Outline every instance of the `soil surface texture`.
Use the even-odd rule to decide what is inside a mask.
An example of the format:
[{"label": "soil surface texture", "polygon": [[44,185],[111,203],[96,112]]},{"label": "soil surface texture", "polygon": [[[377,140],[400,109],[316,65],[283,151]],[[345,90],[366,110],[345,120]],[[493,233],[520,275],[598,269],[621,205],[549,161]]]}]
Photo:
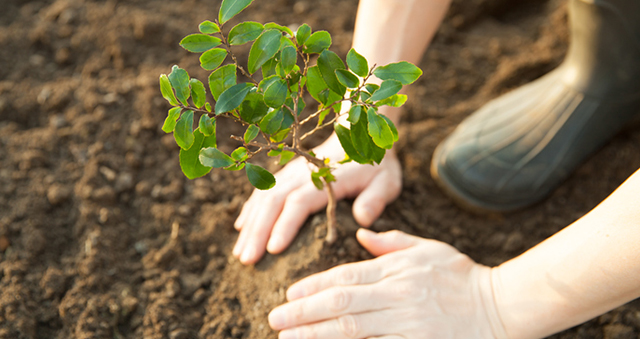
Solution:
[{"label": "soil surface texture", "polygon": [[[199,68],[198,58],[177,46],[181,38],[197,31],[199,22],[217,17],[220,0],[3,0],[0,15],[0,157],[0,339],[100,339],[277,338],[266,322],[268,311],[284,301],[286,288],[301,278],[339,264],[372,258],[354,239],[357,226],[351,214],[351,200],[338,203],[339,239],[335,246],[323,246],[324,214],[312,216],[288,251],[278,256],[267,255],[258,265],[245,267],[230,255],[237,235],[232,224],[252,190],[243,172],[214,171],[206,177],[191,182],[181,174],[176,143],[160,129],[169,107],[159,93],[158,76],[178,64],[200,80],[209,76]],[[631,126],[593,156],[543,203],[513,214],[475,215],[462,210],[440,191],[429,175],[431,153],[459,122],[489,100],[547,73],[562,61],[568,45],[567,10],[565,0],[456,0],[420,66],[425,75],[408,89],[409,98],[400,128],[399,156],[403,166],[403,192],[372,227],[376,232],[394,229],[447,242],[481,263],[495,266],[522,253],[590,211],[640,166],[640,126]],[[304,23],[332,33],[334,51],[344,57],[350,48],[357,0],[258,0],[237,19],[293,25]],[[640,304],[636,301],[550,338],[640,338]],[[236,144],[221,137],[221,147],[228,151]],[[234,130],[222,122],[218,129],[229,131]],[[277,169],[265,160],[261,163],[273,170]],[[247,50],[238,50],[246,59]]]}]

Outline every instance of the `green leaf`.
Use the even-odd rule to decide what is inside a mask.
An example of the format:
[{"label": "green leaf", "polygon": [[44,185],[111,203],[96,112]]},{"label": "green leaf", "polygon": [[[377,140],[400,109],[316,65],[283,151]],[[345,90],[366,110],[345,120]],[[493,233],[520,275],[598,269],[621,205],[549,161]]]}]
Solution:
[{"label": "green leaf", "polygon": [[296,64],[297,60],[297,53],[296,48],[291,46],[286,46],[288,47],[283,48],[281,52],[281,63],[284,73],[287,74],[291,72]]},{"label": "green leaf", "polygon": [[206,100],[206,93],[203,83],[196,79],[191,79],[190,82],[191,90],[191,94],[192,100],[194,104],[197,108],[201,108],[205,104]]},{"label": "green leaf", "polygon": [[258,86],[258,91],[264,93],[267,88],[272,84],[277,81],[283,79],[277,75],[273,75],[266,78],[265,78],[261,81],[260,82]]},{"label": "green leaf", "polygon": [[312,172],[311,174],[311,178],[312,182],[314,185],[318,190],[322,190],[324,186],[324,183],[320,178],[317,172]]},{"label": "green leaf", "polygon": [[252,45],[249,55],[248,66],[248,70],[250,74],[254,73],[268,60],[275,56],[279,49],[280,45],[280,38],[282,37],[282,33],[274,28],[263,32]]},{"label": "green leaf", "polygon": [[235,165],[235,161],[230,157],[221,151],[214,147],[208,147],[200,150],[199,154],[199,158],[200,162],[203,166],[217,168],[222,168],[230,166]]},{"label": "green leaf", "polygon": [[193,126],[194,116],[193,111],[187,110],[182,115],[180,119],[177,123],[174,130],[174,137],[177,143],[182,149],[187,150],[192,146],[194,142]]},{"label": "green leaf", "polygon": [[203,114],[200,119],[199,124],[199,129],[202,134],[206,136],[215,136],[216,132],[215,127],[216,129],[216,120],[213,118],[209,118],[208,114]]},{"label": "green leaf", "polygon": [[336,122],[334,125],[334,129],[343,149],[344,149],[347,156],[358,163],[363,164],[371,164],[372,160],[368,160],[360,155],[355,148],[352,141],[351,135],[351,131],[345,127],[341,125]]},{"label": "green leaf", "polygon": [[201,33],[208,34],[212,34],[220,32],[220,29],[218,25],[208,20],[206,20],[199,25],[199,29]]},{"label": "green leaf", "polygon": [[207,112],[212,112],[212,108],[210,103],[208,102],[205,103],[205,108]]},{"label": "green leaf", "polygon": [[363,113],[364,107],[360,105],[355,105],[351,107],[349,112],[347,121],[348,121],[353,124],[357,123],[360,119],[360,115]]},{"label": "green leaf", "polygon": [[168,115],[164,122],[162,129],[165,133],[170,133],[174,131],[177,121],[180,116],[181,110],[183,110],[179,107],[173,107],[173,108],[169,110]]},{"label": "green leaf", "polygon": [[220,8],[219,15],[219,21],[221,24],[225,23],[243,10],[251,4],[254,0],[223,0]]},{"label": "green leaf", "polygon": [[368,128],[369,134],[372,138],[375,144],[379,147],[386,149],[390,149],[394,142],[394,136],[386,120],[380,116],[376,113],[375,109],[369,108],[367,112],[368,124]]},{"label": "green leaf", "polygon": [[190,96],[190,90],[189,86],[190,78],[186,70],[180,68],[175,64],[172,68],[172,72],[169,74],[168,78],[172,87],[175,90],[176,96],[184,106],[189,106],[187,101]]},{"label": "green leaf", "polygon": [[287,27],[278,24],[271,22],[273,23],[268,23],[264,25],[265,29],[276,29],[284,33],[290,34],[288,35],[292,37],[294,36],[294,35],[291,29]]},{"label": "green leaf", "polygon": [[272,141],[270,142],[278,143],[283,141],[288,135],[291,129],[287,128],[284,129],[283,130],[281,126],[281,130],[276,133],[271,135],[269,139]]},{"label": "green leaf", "polygon": [[403,62],[394,63],[379,67],[374,70],[374,75],[380,79],[384,80],[388,80],[390,79],[400,81],[404,85],[408,85],[414,82],[422,75],[422,71],[417,66],[405,61],[401,61]]},{"label": "green leaf", "polygon": [[229,65],[226,65],[212,72],[209,78],[209,86],[212,94],[215,100],[218,101],[220,95],[226,90],[236,84],[237,80],[236,67],[233,63]]},{"label": "green leaf", "polygon": [[299,46],[303,46],[311,34],[311,28],[310,26],[306,24],[302,24],[297,30],[297,31],[295,35],[297,43]]},{"label": "green leaf", "polygon": [[[351,139],[355,149],[366,161],[373,161],[379,164],[382,160],[386,150],[377,146],[370,135],[369,136],[368,127],[367,114],[361,114],[358,123],[351,125]],[[352,157],[354,161],[359,162],[356,158]]]},{"label": "green leaf", "polygon": [[264,79],[268,78],[277,74],[276,69],[278,62],[275,57],[266,61],[262,66],[262,71],[263,79]]},{"label": "green leaf", "polygon": [[359,76],[365,78],[369,73],[369,69],[367,60],[363,56],[359,54],[352,48],[347,55],[347,64],[350,70]]},{"label": "green leaf", "polygon": [[247,176],[251,184],[255,187],[261,190],[267,190],[275,186],[276,180],[274,176],[269,172],[265,169],[259,166],[247,163],[245,168]]},{"label": "green leaf", "polygon": [[376,104],[378,106],[383,106],[400,107],[404,105],[407,100],[407,95],[401,94],[396,94],[386,99],[378,101]]},{"label": "green leaf", "polygon": [[259,125],[261,130],[265,133],[269,135],[276,133],[277,131],[281,129],[281,126],[284,119],[284,114],[282,109],[277,109],[270,112],[260,121]]},{"label": "green leaf", "polygon": [[395,125],[394,124],[387,116],[379,114],[379,116],[386,120],[387,123],[390,128],[393,135],[393,139],[395,143],[396,142],[399,140],[399,136],[398,131]]},{"label": "green leaf", "polygon": [[212,168],[202,165],[199,159],[199,154],[201,149],[209,147],[216,147],[216,135],[206,136],[197,129],[194,132],[194,142],[191,148],[187,150],[181,149],[179,155],[180,166],[183,172],[189,179],[193,179],[204,176],[210,172]]},{"label": "green leaf", "polygon": [[222,93],[219,98],[215,106],[215,114],[218,115],[222,113],[228,112],[233,110],[239,107],[251,89],[255,87],[248,83],[240,83],[229,88]]},{"label": "green leaf", "polygon": [[332,110],[325,110],[321,112],[318,118],[318,123],[317,125],[319,126],[323,124],[324,120],[326,117],[331,111]]},{"label": "green leaf", "polygon": [[180,46],[190,52],[197,53],[201,53],[216,47],[221,44],[221,40],[219,38],[211,36],[204,34],[191,34],[182,39]]},{"label": "green leaf", "polygon": [[400,81],[389,79],[391,80],[386,80],[381,83],[380,88],[373,93],[370,100],[374,102],[381,100],[386,99],[398,93],[402,87],[402,83]]},{"label": "green leaf", "polygon": [[[297,115],[300,115],[302,111],[306,108],[306,103],[305,103],[303,98],[297,98],[298,102],[297,113]],[[285,102],[285,105],[290,108],[290,112],[294,112],[295,110],[295,103],[293,98],[292,97],[288,97]],[[291,118],[295,120],[295,119],[292,115]]]},{"label": "green leaf", "polygon": [[257,22],[242,22],[231,29],[228,36],[229,43],[232,45],[241,45],[253,41],[258,38],[264,29],[263,25]]},{"label": "green leaf", "polygon": [[329,88],[326,84],[323,79],[318,66],[308,67],[307,76],[307,81],[306,86],[309,93],[316,101],[321,102],[325,104],[320,98],[319,93]]},{"label": "green leaf", "polygon": [[290,151],[282,151],[280,155],[280,161],[279,159],[278,165],[282,166],[287,164],[289,161],[295,157],[295,153]]},{"label": "green leaf", "polygon": [[253,124],[247,128],[247,129],[244,135],[244,142],[248,144],[248,143],[252,141],[256,138],[260,131],[259,127]]},{"label": "green leaf", "polygon": [[317,31],[310,36],[304,43],[305,48],[303,50],[304,53],[310,53],[308,54],[317,53],[321,53],[330,47],[332,43],[331,37],[329,33],[325,31]]},{"label": "green leaf", "polygon": [[245,121],[251,124],[259,123],[267,113],[269,108],[264,102],[263,95],[257,92],[253,92],[248,94],[247,94],[239,109],[240,117]]},{"label": "green leaf", "polygon": [[348,88],[357,88],[359,85],[359,81],[358,77],[349,71],[344,69],[339,69],[335,71],[337,79],[340,83]]},{"label": "green leaf", "polygon": [[237,162],[245,161],[248,157],[248,150],[244,147],[240,146],[242,147],[239,147],[231,153],[231,158],[235,160]]},{"label": "green leaf", "polygon": [[341,84],[337,79],[335,71],[339,69],[346,69],[346,68],[343,62],[337,54],[328,50],[324,50],[320,55],[317,61],[317,65],[324,81],[327,85],[329,89],[336,93],[340,95],[344,95],[346,91],[346,87]]},{"label": "green leaf", "polygon": [[378,90],[380,87],[379,85],[371,83],[367,83],[366,85],[365,83],[365,90],[370,94],[371,94]]},{"label": "green leaf", "polygon": [[170,82],[166,74],[162,74],[159,79],[161,92],[164,98],[173,106],[178,106],[179,104],[176,98],[174,93]]},{"label": "green leaf", "polygon": [[206,51],[199,58],[202,68],[209,71],[213,70],[219,67],[225,59],[227,55],[227,50],[220,48],[217,48]]},{"label": "green leaf", "polygon": [[245,163],[240,162],[242,163],[236,163],[236,164],[223,168],[226,170],[233,171],[237,171],[241,170],[245,167]]},{"label": "green leaf", "polygon": [[273,82],[265,89],[264,94],[264,101],[267,106],[275,108],[281,107],[284,104],[287,97],[288,89],[287,83],[285,79],[280,79]]}]

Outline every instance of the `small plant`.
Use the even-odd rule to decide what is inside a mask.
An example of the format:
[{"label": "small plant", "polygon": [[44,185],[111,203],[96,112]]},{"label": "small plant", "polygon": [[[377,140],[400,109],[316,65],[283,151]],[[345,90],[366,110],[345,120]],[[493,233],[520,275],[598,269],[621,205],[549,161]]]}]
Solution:
[{"label": "small plant", "polygon": [[[312,32],[312,28],[303,23],[294,33],[290,28],[273,23],[241,22],[225,33],[225,23],[251,4],[254,0],[223,0],[217,20],[202,22],[199,27],[200,33],[188,35],[179,44],[189,52],[200,53],[201,68],[212,72],[207,82],[215,104],[208,103],[205,85],[197,79],[190,78],[186,70],[173,66],[171,73],[160,75],[160,88],[163,96],[172,106],[162,128],[165,133],[173,132],[180,149],[179,160],[183,172],[190,179],[205,176],[213,167],[236,171],[244,169],[251,185],[265,191],[275,186],[275,177],[265,169],[249,162],[258,153],[267,152],[267,156],[279,158],[279,164],[283,165],[296,156],[304,157],[314,168],[310,178],[318,189],[326,188],[328,196],[327,216],[328,226],[326,239],[330,244],[336,240],[335,221],[336,201],[332,185],[335,180],[332,171],[336,165],[352,161],[362,164],[380,163],[388,149],[398,140],[398,132],[390,119],[378,113],[378,108],[385,105],[399,107],[407,100],[406,95],[398,94],[403,86],[412,83],[421,76],[422,70],[409,62],[400,62],[378,67],[369,67],[367,60],[353,49],[349,51],[345,64],[338,55],[328,49],[332,43],[330,34],[325,31]],[[345,159],[320,159],[311,151],[303,148],[301,142],[318,131],[332,125],[346,154]],[[245,127],[244,135],[231,135],[239,145],[229,156],[217,148],[216,123],[217,118],[227,118]],[[246,67],[240,64],[231,47],[252,42]],[[337,123],[343,103],[349,105],[348,115],[349,129]],[[306,113],[305,92],[316,101],[312,114]],[[373,75],[383,81],[378,85],[368,82]],[[246,78],[247,82],[238,82],[238,72]],[[311,59],[317,58],[316,65],[311,66]],[[194,120],[200,121],[194,131]],[[230,56],[231,62],[223,65]]]}]

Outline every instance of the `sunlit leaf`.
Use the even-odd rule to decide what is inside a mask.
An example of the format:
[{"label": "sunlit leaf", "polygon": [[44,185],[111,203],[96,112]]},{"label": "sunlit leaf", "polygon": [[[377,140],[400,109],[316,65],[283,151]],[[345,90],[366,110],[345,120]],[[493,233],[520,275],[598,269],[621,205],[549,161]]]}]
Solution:
[{"label": "sunlit leaf", "polygon": [[286,80],[282,79],[278,79],[270,84],[264,91],[264,102],[269,106],[275,108],[281,107],[284,103],[287,97],[288,88]]},{"label": "sunlit leaf", "polygon": [[235,160],[237,162],[245,161],[247,159],[248,155],[248,150],[244,147],[240,146],[242,147],[239,147],[231,153],[231,158]]},{"label": "sunlit leaf", "polygon": [[321,53],[330,47],[332,43],[331,37],[329,33],[325,31],[317,31],[307,38],[304,44],[305,47],[303,51],[310,54],[315,53]]},{"label": "sunlit leaf", "polygon": [[382,100],[381,100],[376,103],[377,106],[383,106],[400,107],[404,105],[407,100],[407,95],[401,94],[396,94],[386,99]]},{"label": "sunlit leaf", "polygon": [[356,88],[358,87],[360,82],[357,76],[345,69],[339,69],[335,71],[335,72],[337,79],[340,83],[348,88]]},{"label": "sunlit leaf", "polygon": [[248,144],[256,138],[260,131],[259,127],[253,124],[247,128],[247,129],[244,135],[244,142]]},{"label": "sunlit leaf", "polygon": [[193,111],[187,109],[182,115],[180,119],[177,123],[174,130],[174,137],[177,143],[182,149],[187,150],[192,146],[194,142],[193,125],[194,119],[193,115]]},{"label": "sunlit leaf", "polygon": [[179,45],[190,52],[197,53],[201,53],[216,47],[221,44],[221,40],[219,38],[211,36],[204,34],[191,34],[182,39]]},{"label": "sunlit leaf", "polygon": [[[351,139],[354,147],[359,154],[367,161],[373,161],[379,164],[382,160],[385,153],[385,149],[378,147],[373,140],[368,131],[368,125],[367,114],[361,114],[358,123],[354,124],[351,124]],[[354,161],[358,162],[357,158],[352,157]]]},{"label": "sunlit leaf", "polygon": [[220,48],[214,48],[203,53],[199,58],[202,68],[210,71],[215,69],[219,67],[225,59],[227,55],[227,50]]},{"label": "sunlit leaf", "polygon": [[391,80],[389,79],[400,81],[404,85],[408,85],[414,82],[422,75],[422,71],[417,66],[405,61],[401,61],[403,62],[394,63],[379,67],[374,70],[374,75],[380,79],[385,80]]},{"label": "sunlit leaf", "polygon": [[369,108],[367,112],[368,126],[369,135],[371,136],[374,142],[378,147],[386,149],[390,149],[394,142],[394,136],[387,122],[383,117],[379,116],[373,108]]},{"label": "sunlit leaf", "polygon": [[381,83],[380,88],[373,93],[370,100],[375,102],[381,100],[386,99],[398,93],[402,87],[402,83],[400,81],[389,79],[391,80],[386,80]]},{"label": "sunlit leaf", "polygon": [[310,37],[311,33],[311,28],[310,26],[306,24],[302,24],[300,27],[299,26],[295,35],[297,44],[300,46],[304,45],[308,38]]},{"label": "sunlit leaf", "polygon": [[291,29],[285,26],[283,26],[272,22],[264,25],[265,29],[276,29],[284,33],[287,33],[289,36],[293,37],[294,35]]},{"label": "sunlit leaf", "polygon": [[231,65],[226,65],[212,72],[209,78],[209,86],[212,94],[215,100],[217,101],[220,95],[227,89],[235,85],[237,81],[236,68],[235,64],[229,64]]},{"label": "sunlit leaf", "polygon": [[191,79],[190,82],[191,90],[191,94],[192,100],[194,104],[197,108],[201,108],[205,104],[206,100],[206,93],[203,83],[196,79]]},{"label": "sunlit leaf", "polygon": [[181,110],[183,110],[179,107],[173,107],[173,108],[169,110],[168,115],[164,122],[162,129],[165,133],[170,133],[174,131],[177,121],[180,116]]},{"label": "sunlit leaf", "polygon": [[263,64],[274,56],[278,52],[280,45],[280,38],[282,37],[282,33],[274,28],[263,32],[252,45],[249,55],[248,66],[248,70],[250,74],[255,73]]},{"label": "sunlit leaf", "polygon": [[174,93],[170,82],[167,76],[168,75],[162,74],[159,79],[161,92],[163,96],[170,104],[174,106],[178,106],[179,104],[176,98]]},{"label": "sunlit leaf", "polygon": [[343,62],[337,54],[328,50],[324,50],[321,54],[317,61],[317,65],[324,81],[331,90],[336,93],[340,95],[344,95],[346,91],[346,87],[341,84],[337,79],[335,71],[339,69],[346,69],[346,68]]},{"label": "sunlit leaf", "polygon": [[360,117],[364,110],[364,107],[359,105],[355,105],[351,107],[349,112],[347,121],[348,121],[353,124],[357,123],[359,121]]},{"label": "sunlit leaf", "polygon": [[230,166],[235,164],[235,162],[232,158],[221,151],[214,147],[208,147],[200,150],[199,154],[199,158],[200,162],[203,166],[217,168],[222,168]]},{"label": "sunlit leaf", "polygon": [[207,114],[203,114],[200,119],[199,124],[199,129],[201,133],[205,136],[210,136],[214,135],[215,136],[216,121],[214,118],[210,118]]},{"label": "sunlit leaf", "polygon": [[351,131],[345,127],[337,123],[334,124],[334,129],[343,149],[344,149],[346,154],[353,160],[361,164],[370,164],[373,162],[367,159],[360,155],[353,144],[351,136]]},{"label": "sunlit leaf", "polygon": [[347,53],[347,64],[350,70],[359,76],[363,78],[367,76],[369,72],[368,63],[366,59],[362,55],[358,54],[353,48]]},{"label": "sunlit leaf", "polygon": [[399,136],[398,131],[395,125],[387,116],[380,114],[379,116],[385,119],[387,123],[390,128],[393,135],[393,139],[395,143],[396,142],[399,140]]},{"label": "sunlit leaf", "polygon": [[199,29],[201,33],[208,34],[212,34],[220,32],[219,26],[215,23],[212,22],[208,20],[206,20],[199,25]]},{"label": "sunlit leaf", "polygon": [[189,86],[190,78],[186,70],[180,68],[176,65],[174,65],[171,72],[168,77],[171,85],[175,91],[177,99],[185,106],[189,106],[187,101],[190,96],[190,88]]},{"label": "sunlit leaf", "polygon": [[219,15],[219,21],[222,25],[225,23],[243,10],[251,4],[254,0],[223,0],[220,8]]},{"label": "sunlit leaf", "polygon": [[199,154],[201,149],[209,147],[216,147],[216,135],[206,136],[202,134],[198,128],[194,132],[194,142],[191,148],[187,150],[181,149],[179,155],[180,165],[183,173],[190,179],[201,177],[207,174],[211,171],[211,167],[209,167],[202,165],[199,159]]},{"label": "sunlit leaf", "polygon": [[297,52],[295,48],[296,47],[288,46],[284,48],[283,48],[281,52],[281,63],[284,73],[287,74],[291,72],[296,64],[297,60]]},{"label": "sunlit leaf", "polygon": [[263,25],[257,22],[242,22],[231,29],[228,36],[229,43],[232,45],[241,45],[253,41],[258,38],[264,29]]}]

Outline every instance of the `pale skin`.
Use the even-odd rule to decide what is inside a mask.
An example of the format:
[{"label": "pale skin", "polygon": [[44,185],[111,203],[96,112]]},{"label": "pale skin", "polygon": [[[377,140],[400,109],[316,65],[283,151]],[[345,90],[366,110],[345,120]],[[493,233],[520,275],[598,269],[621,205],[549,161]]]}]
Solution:
[{"label": "pale skin", "polygon": [[[308,277],[291,286],[287,292],[288,303],[274,309],[269,316],[271,328],[280,331],[279,338],[382,338],[386,339],[439,338],[541,338],[583,322],[640,296],[640,197],[640,170],[595,209],[557,234],[518,257],[494,268],[479,265],[447,244],[408,235],[397,231],[379,234],[362,229],[357,232],[358,241],[377,258],[372,260],[345,265]],[[266,251],[277,254],[286,249],[309,214],[321,210],[326,203],[326,194],[315,189],[309,181],[309,170],[304,160],[296,160],[275,175],[278,182],[272,191],[255,191],[245,205],[235,225],[241,234],[232,253],[244,264],[256,263]],[[381,65],[402,60],[418,63],[448,7],[448,1],[411,0],[361,0],[352,45],[372,63]],[[389,152],[380,166],[347,165],[337,170],[335,187],[338,198],[355,197],[352,214],[361,226],[369,226],[400,192],[401,182],[400,166],[394,152]],[[317,148],[317,154],[340,160],[343,154],[334,136]],[[382,111],[397,123],[399,111]]]}]

